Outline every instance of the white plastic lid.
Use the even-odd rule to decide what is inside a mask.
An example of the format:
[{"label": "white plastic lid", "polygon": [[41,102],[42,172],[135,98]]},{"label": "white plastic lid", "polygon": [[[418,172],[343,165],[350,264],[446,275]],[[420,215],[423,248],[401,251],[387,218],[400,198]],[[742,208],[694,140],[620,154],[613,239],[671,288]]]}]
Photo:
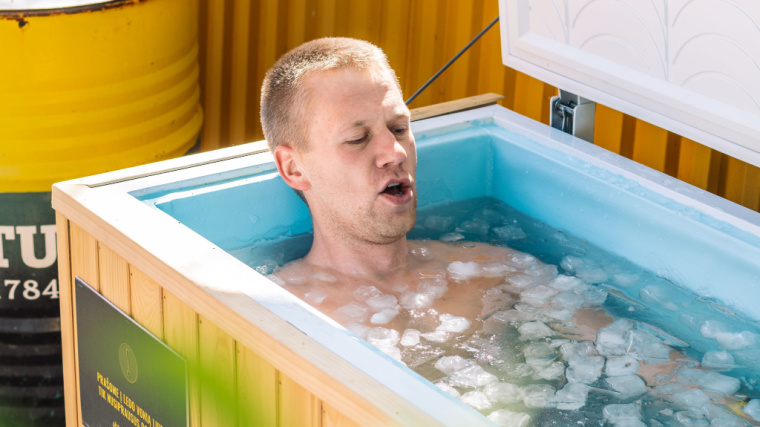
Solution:
[{"label": "white plastic lid", "polygon": [[571,0],[499,0],[503,63],[508,66],[560,88],[605,105],[689,138],[746,162],[760,166],[760,1],[754,0]]}]

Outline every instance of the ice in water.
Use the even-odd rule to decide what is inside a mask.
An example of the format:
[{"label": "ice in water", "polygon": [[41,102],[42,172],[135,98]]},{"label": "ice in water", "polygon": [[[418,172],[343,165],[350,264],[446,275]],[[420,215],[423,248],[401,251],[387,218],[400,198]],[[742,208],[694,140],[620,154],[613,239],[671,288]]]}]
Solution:
[{"label": "ice in water", "polygon": [[419,344],[420,340],[420,331],[415,329],[406,329],[403,333],[400,340],[400,344],[406,347],[415,346]]},{"label": "ice in water", "polygon": [[626,421],[640,421],[643,419],[643,415],[641,405],[637,403],[631,403],[629,404],[612,404],[606,405],[603,409],[603,416],[606,421],[611,424],[616,425],[619,423]]},{"label": "ice in water", "polygon": [[487,408],[491,406],[491,403],[483,392],[479,391],[471,391],[464,394],[459,397],[461,401],[477,410],[482,410]]},{"label": "ice in water", "polygon": [[518,386],[510,383],[500,382],[495,382],[487,385],[483,390],[489,400],[495,403],[510,404],[522,401],[524,396],[523,390]]},{"label": "ice in water", "polygon": [[480,267],[477,262],[467,262],[455,261],[448,265],[449,278],[450,276],[453,280],[460,281],[464,281],[481,275],[482,271]]},{"label": "ice in water", "polygon": [[506,409],[499,409],[492,412],[486,417],[499,426],[508,427],[524,427],[529,425],[530,417],[528,414],[517,412],[513,412]]},{"label": "ice in water", "polygon": [[646,385],[642,378],[633,374],[609,377],[604,380],[611,390],[617,392],[620,399],[626,399],[642,395],[646,392]]},{"label": "ice in water", "polygon": [[368,342],[384,353],[397,360],[401,361],[401,353],[397,345],[399,341],[399,335],[398,331],[381,327],[376,327],[369,330],[366,338]]},{"label": "ice in water", "polygon": [[747,405],[743,407],[743,412],[751,417],[755,420],[760,422],[760,399],[751,399],[747,404]]},{"label": "ice in water", "polygon": [[734,368],[735,366],[734,358],[731,354],[724,350],[725,351],[709,351],[704,354],[702,360],[702,366],[713,369],[720,370],[726,370]]},{"label": "ice in water", "polygon": [[707,320],[701,325],[700,330],[702,336],[715,339],[721,349],[728,350],[738,350],[753,346],[757,341],[757,335],[749,331],[734,332],[726,330],[726,326],[720,322],[712,320]]},{"label": "ice in water", "polygon": [[568,361],[569,365],[566,371],[566,378],[569,383],[579,383],[590,384],[594,382],[600,377],[605,361],[604,357],[600,356],[586,356],[576,355],[571,357]]},{"label": "ice in water", "polygon": [[454,316],[450,314],[445,313],[438,316],[441,323],[436,329],[436,331],[450,332],[459,333],[466,331],[470,328],[470,322],[467,318],[459,316]]},{"label": "ice in water", "polygon": [[606,360],[605,371],[605,375],[610,377],[635,374],[639,368],[639,362],[634,358],[626,354],[625,356],[611,357]]}]

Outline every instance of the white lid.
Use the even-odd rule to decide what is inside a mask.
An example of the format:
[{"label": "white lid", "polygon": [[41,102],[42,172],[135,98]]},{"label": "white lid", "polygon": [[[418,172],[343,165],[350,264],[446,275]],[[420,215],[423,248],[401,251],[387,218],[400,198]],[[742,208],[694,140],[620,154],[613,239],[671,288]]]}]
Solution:
[{"label": "white lid", "polygon": [[687,137],[743,161],[760,166],[760,0],[650,0],[499,0],[503,64],[553,85]]}]

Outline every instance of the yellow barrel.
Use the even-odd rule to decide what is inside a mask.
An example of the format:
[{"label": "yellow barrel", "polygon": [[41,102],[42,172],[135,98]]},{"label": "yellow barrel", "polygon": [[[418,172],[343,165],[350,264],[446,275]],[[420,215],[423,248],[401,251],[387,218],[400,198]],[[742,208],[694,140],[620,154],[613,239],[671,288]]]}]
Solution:
[{"label": "yellow barrel", "polygon": [[[196,142],[202,122],[198,81],[198,0],[122,0],[80,5],[82,0],[48,2],[57,5],[58,9],[18,10],[0,10],[0,181],[0,193],[48,191],[55,182],[165,159],[183,154]],[[67,4],[79,4],[74,7],[60,7]]]}]

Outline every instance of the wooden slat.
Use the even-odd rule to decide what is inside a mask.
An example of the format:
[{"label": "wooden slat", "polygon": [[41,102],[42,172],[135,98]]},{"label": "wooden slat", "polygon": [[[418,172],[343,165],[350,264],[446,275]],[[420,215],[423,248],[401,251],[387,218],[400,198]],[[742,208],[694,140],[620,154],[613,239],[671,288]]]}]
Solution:
[{"label": "wooden slat", "polygon": [[613,152],[621,154],[621,137],[623,129],[623,113],[609,108],[601,104],[597,104],[596,108],[594,134],[594,144]]},{"label": "wooden slat", "polygon": [[541,121],[542,117],[544,104],[543,100],[544,92],[544,83],[526,74],[518,73],[515,85],[515,94],[514,111],[537,121]]},{"label": "wooden slat", "polygon": [[64,396],[66,424],[70,426],[79,425],[79,411],[78,378],[76,360],[76,354],[74,346],[74,337],[75,329],[73,315],[73,296],[71,288],[71,277],[69,225],[68,219],[56,212],[57,235],[58,275],[60,307],[62,351],[62,367],[64,382]]},{"label": "wooden slat", "polygon": [[643,164],[659,171],[664,171],[667,149],[667,145],[668,131],[643,121],[637,120],[636,124],[634,148],[633,153],[633,160]]},{"label": "wooden slat", "polygon": [[163,316],[163,301],[162,288],[154,281],[135,267],[130,265],[129,269],[130,275],[130,280],[132,316],[136,321],[156,336],[163,340],[164,339]]},{"label": "wooden slat", "polygon": [[74,223],[70,223],[71,261],[71,282],[74,283],[74,277],[79,277],[92,287],[99,291],[98,252],[98,242],[91,236]]},{"label": "wooden slat", "polygon": [[189,418],[189,427],[201,427],[201,404],[198,377],[198,314],[191,309],[170,292],[163,290],[163,317],[165,337],[165,342],[187,360],[188,366],[188,378],[189,398],[188,403],[190,411]]},{"label": "wooden slat", "polygon": [[350,419],[341,413],[340,411],[324,402],[322,402],[322,427],[360,427],[361,424]]},{"label": "wooden slat", "polygon": [[239,417],[238,426],[277,426],[277,419],[278,373],[274,367],[258,355],[249,349],[238,345],[237,352],[237,394]]},{"label": "wooden slat", "polygon": [[447,102],[424,107],[417,108],[410,110],[412,121],[458,112],[495,104],[505,97],[497,94],[489,93]]},{"label": "wooden slat", "polygon": [[199,361],[201,401],[201,426],[226,426],[233,427],[237,425],[237,413],[235,361],[235,341],[225,331],[199,315]]},{"label": "wooden slat", "polygon": [[98,249],[99,274],[100,282],[100,292],[103,296],[128,315],[131,315],[131,295],[129,283],[129,265],[125,260],[102,243],[98,242]]},{"label": "wooden slat", "polygon": [[715,151],[707,147],[686,138],[682,138],[680,149],[680,160],[677,178],[705,190],[709,189],[713,160]]},{"label": "wooden slat", "polygon": [[283,427],[293,426],[308,427],[320,427],[321,423],[322,402],[313,394],[304,388],[291,378],[280,372],[279,379],[279,425]]}]

